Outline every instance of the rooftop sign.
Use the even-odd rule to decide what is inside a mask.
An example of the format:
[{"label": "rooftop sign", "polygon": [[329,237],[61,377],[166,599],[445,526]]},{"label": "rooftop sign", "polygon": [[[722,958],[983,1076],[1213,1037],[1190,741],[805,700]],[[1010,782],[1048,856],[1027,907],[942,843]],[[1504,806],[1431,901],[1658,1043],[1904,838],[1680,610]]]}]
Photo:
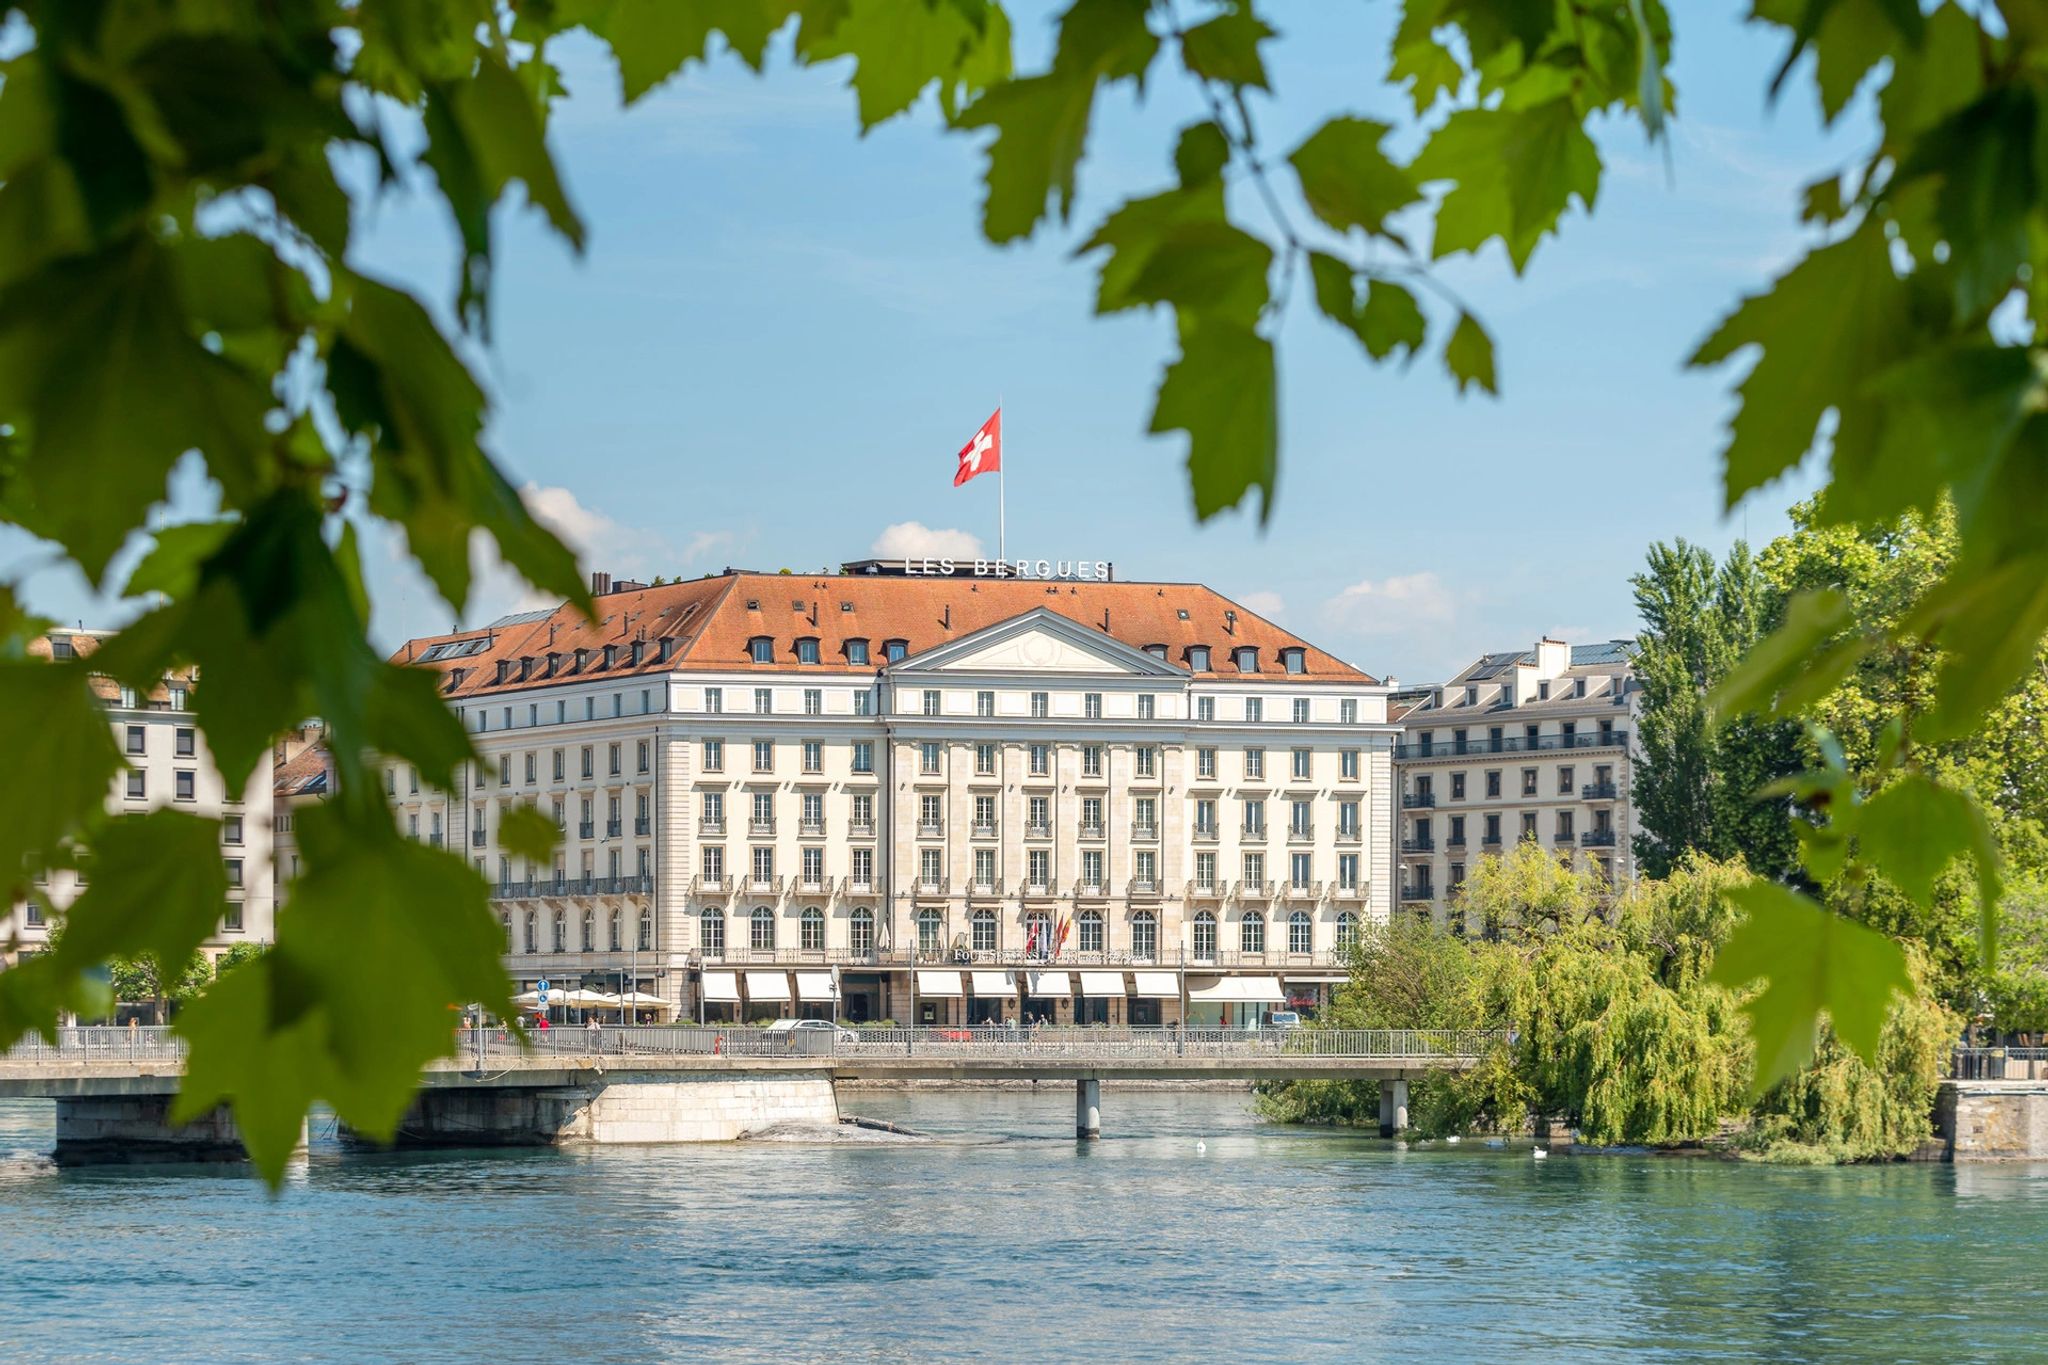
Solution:
[{"label": "rooftop sign", "polygon": [[871,559],[843,564],[842,573],[876,576],[988,578],[1057,581],[1113,581],[1113,564],[1108,561],[1080,559],[972,559],[945,557],[909,557],[898,559]]}]

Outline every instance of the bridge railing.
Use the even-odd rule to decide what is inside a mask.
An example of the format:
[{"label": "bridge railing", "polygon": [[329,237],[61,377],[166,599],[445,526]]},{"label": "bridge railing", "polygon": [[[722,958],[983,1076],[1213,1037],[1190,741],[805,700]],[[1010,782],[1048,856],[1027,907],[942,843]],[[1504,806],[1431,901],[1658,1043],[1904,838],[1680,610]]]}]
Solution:
[{"label": "bridge railing", "polygon": [[1961,1080],[1997,1080],[2048,1081],[2048,1047],[1958,1047],[1954,1054],[1952,1077]]},{"label": "bridge railing", "polygon": [[182,1063],[186,1055],[186,1041],[163,1026],[84,1026],[59,1028],[54,1043],[32,1033],[0,1056],[9,1061]]}]

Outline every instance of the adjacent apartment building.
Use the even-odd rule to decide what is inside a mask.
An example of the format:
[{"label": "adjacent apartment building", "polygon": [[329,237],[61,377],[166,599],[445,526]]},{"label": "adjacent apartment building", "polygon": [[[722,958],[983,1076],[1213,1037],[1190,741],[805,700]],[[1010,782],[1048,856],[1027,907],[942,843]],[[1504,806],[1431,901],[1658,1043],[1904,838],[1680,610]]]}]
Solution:
[{"label": "adjacent apartment building", "polygon": [[[269,942],[273,937],[274,890],[271,869],[272,824],[271,773],[259,770],[242,791],[229,791],[212,760],[191,708],[199,683],[189,672],[171,673],[145,695],[98,674],[87,675],[126,763],[108,792],[107,809],[113,813],[142,813],[165,805],[221,821],[221,852],[229,889],[221,920],[201,950],[213,958],[237,942]],[[34,896],[12,906],[0,931],[0,951],[37,952],[47,941],[51,916],[76,898],[89,876],[89,865],[78,871],[60,870],[37,878]],[[30,652],[60,663],[88,659],[110,631],[57,629],[31,643]]]},{"label": "adjacent apartment building", "polygon": [[1452,896],[1475,859],[1531,840],[1611,882],[1634,878],[1631,760],[1637,697],[1630,660],[1633,640],[1577,645],[1542,638],[1531,650],[1485,655],[1444,684],[1401,693],[1392,702],[1402,734],[1396,752],[1399,800],[1400,905],[1448,927],[1457,927]]},{"label": "adjacent apartment building", "polygon": [[[408,834],[465,851],[490,883],[518,983],[631,985],[685,1018],[726,1019],[797,1013],[944,1025],[1022,1016],[1074,1021],[1240,1025],[1321,997],[1340,978],[1350,936],[1393,908],[1393,728],[1385,685],[1202,585],[979,576],[869,561],[830,575],[728,573],[655,588],[595,576],[597,623],[565,606],[408,643],[396,657],[434,670],[483,757],[449,792],[431,790],[405,765],[385,764],[385,788]],[[500,819],[519,803],[547,812],[562,833],[554,859],[537,866],[497,846]]]}]

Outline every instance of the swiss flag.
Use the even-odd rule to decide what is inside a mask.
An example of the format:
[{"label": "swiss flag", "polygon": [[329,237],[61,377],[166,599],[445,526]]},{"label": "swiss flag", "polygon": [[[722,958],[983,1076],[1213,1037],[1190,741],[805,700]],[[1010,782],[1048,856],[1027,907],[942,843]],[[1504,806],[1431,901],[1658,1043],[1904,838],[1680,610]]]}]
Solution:
[{"label": "swiss flag", "polygon": [[981,473],[999,469],[1001,464],[1001,412],[999,408],[978,430],[968,444],[959,451],[954,486],[959,486]]}]

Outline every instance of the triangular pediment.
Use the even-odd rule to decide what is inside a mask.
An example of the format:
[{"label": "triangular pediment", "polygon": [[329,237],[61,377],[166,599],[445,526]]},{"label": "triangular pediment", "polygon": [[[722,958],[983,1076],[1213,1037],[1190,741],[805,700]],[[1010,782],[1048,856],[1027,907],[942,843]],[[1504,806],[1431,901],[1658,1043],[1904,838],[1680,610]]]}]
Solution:
[{"label": "triangular pediment", "polygon": [[894,672],[1021,673],[1182,677],[1184,670],[1046,608],[1038,609],[927,651],[895,666]]}]

